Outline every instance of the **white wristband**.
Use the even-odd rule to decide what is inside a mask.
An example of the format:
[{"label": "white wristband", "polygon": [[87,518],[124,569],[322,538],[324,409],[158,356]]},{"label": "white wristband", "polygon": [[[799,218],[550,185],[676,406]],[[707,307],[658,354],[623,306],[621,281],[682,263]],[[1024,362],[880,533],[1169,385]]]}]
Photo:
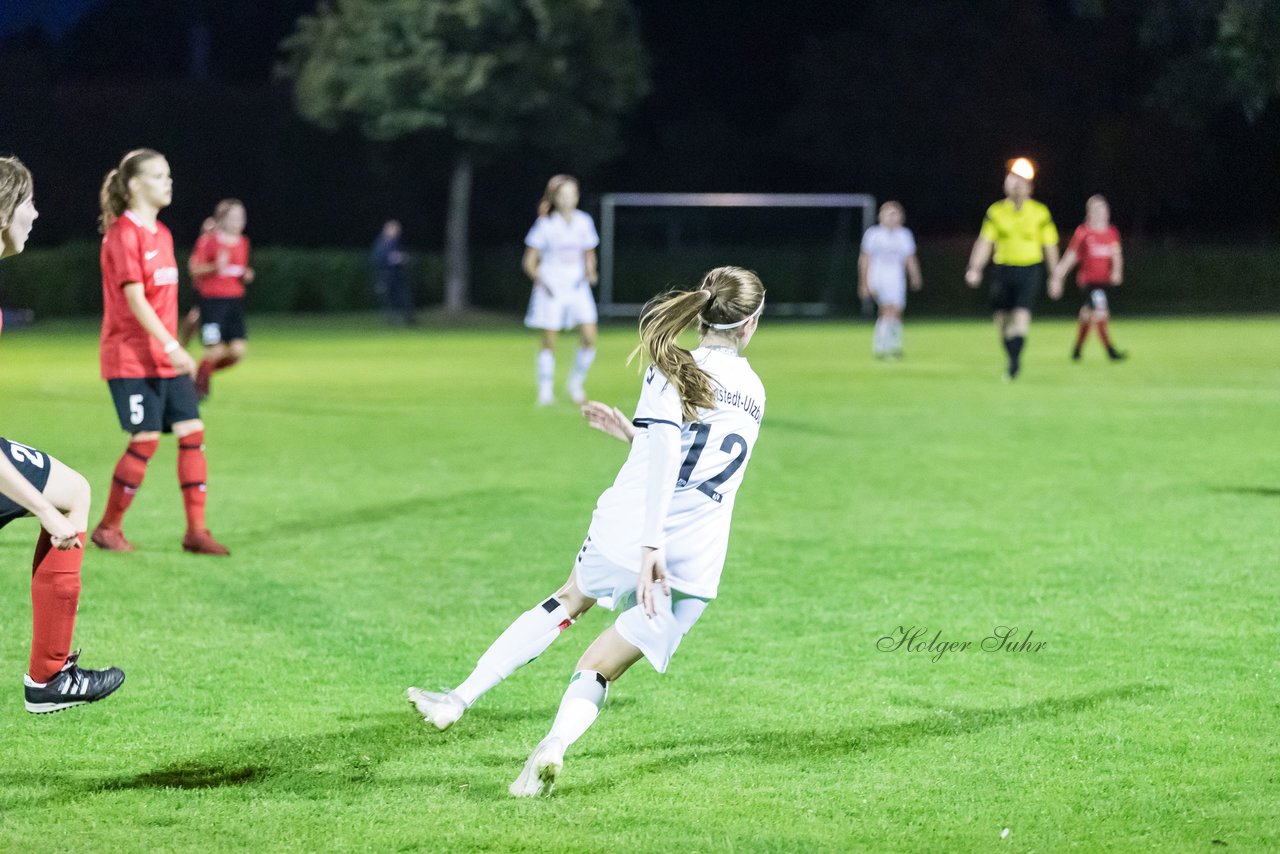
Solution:
[{"label": "white wristband", "polygon": [[182,347],[176,339],[167,343],[164,347],[164,354],[171,354]]}]

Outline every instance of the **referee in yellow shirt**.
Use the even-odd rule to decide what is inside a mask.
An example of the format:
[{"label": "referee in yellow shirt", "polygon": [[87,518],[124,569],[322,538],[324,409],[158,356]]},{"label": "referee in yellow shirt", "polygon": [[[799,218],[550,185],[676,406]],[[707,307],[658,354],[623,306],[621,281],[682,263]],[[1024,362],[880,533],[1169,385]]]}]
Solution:
[{"label": "referee in yellow shirt", "polygon": [[1034,165],[1024,157],[1010,161],[1004,183],[1005,198],[988,207],[979,235],[973,247],[965,277],[967,284],[975,288],[981,284],[984,270],[994,251],[994,263],[991,278],[991,298],[995,321],[1008,356],[1007,379],[1015,379],[1020,371],[1020,360],[1030,322],[1032,305],[1046,281],[1046,270],[1055,268],[1059,259],[1059,235],[1050,213],[1045,205],[1031,198],[1035,171]]}]

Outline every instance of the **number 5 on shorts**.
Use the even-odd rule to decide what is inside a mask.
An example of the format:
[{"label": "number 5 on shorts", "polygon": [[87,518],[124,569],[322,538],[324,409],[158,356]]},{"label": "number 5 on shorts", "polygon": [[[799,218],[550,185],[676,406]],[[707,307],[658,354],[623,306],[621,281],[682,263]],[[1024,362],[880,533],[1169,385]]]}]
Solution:
[{"label": "number 5 on shorts", "polygon": [[131,394],[128,399],[130,418],[130,423],[134,425],[141,424],[144,419],[143,394]]}]

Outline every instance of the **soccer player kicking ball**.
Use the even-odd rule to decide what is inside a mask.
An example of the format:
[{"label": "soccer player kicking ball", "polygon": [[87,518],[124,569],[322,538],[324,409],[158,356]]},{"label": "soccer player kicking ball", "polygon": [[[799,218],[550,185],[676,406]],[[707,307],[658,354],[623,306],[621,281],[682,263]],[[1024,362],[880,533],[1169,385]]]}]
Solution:
[{"label": "soccer player kicking ball", "polygon": [[[78,667],[79,652],[70,651],[81,588],[81,564],[90,503],[90,486],[83,476],[44,452],[0,437],[0,528],[22,516],[35,515],[41,526],[32,567],[31,591],[33,622],[33,637],[28,672],[24,678],[25,706],[29,713],[48,713],[100,700],[118,690],[126,675],[119,669],[89,670]],[[17,158],[0,158],[0,259],[21,253],[38,213],[34,205],[32,175]]]},{"label": "soccer player kicking ball", "polygon": [[1084,298],[1079,314],[1077,334],[1071,358],[1078,362],[1082,355],[1082,348],[1091,327],[1095,328],[1112,361],[1121,361],[1127,356],[1113,346],[1109,333],[1109,290],[1123,283],[1123,258],[1118,230],[1111,224],[1109,204],[1102,195],[1093,195],[1086,203],[1086,222],[1077,227],[1061,260],[1053,271],[1049,286],[1050,297],[1056,300],[1062,295],[1064,278],[1079,260],[1078,284]]},{"label": "soccer player kicking ball", "polygon": [[[589,647],[579,661],[547,736],[539,742],[509,792],[517,798],[551,793],[568,750],[595,721],[611,684],[643,657],[664,673],[674,652],[716,594],[725,559],[735,496],[758,437],[765,401],[763,386],[742,353],[757,330],[765,291],[754,272],[724,266],[708,272],[697,290],[664,294],[647,305],[640,326],[641,346],[650,359],[633,421],[601,404],[587,402],[582,411],[592,425],[630,443],[632,448],[613,485],[600,496],[586,538],[567,581],[556,592],[518,617],[481,656],[471,675],[447,694],[408,689],[408,698],[429,723],[441,731],[454,724],[479,697],[546,650],[562,632],[598,601],[622,614]],[[701,335],[700,346],[690,352],[677,345],[678,335],[695,323]]]},{"label": "soccer player kicking ball", "polygon": [[101,339],[101,369],[113,399],[121,426],[131,438],[114,471],[107,508],[90,538],[99,548],[115,551],[132,551],[121,529],[123,518],[141,484],[162,432],[172,432],[178,438],[178,474],[188,526],[181,548],[192,553],[227,556],[230,552],[213,538],[205,526],[207,464],[204,449],[204,434],[193,377],[197,364],[176,339],[178,274],[171,232],[156,217],[172,200],[172,179],[166,158],[152,149],[137,149],[126,154],[118,167],[107,174],[100,193],[104,316]]}]

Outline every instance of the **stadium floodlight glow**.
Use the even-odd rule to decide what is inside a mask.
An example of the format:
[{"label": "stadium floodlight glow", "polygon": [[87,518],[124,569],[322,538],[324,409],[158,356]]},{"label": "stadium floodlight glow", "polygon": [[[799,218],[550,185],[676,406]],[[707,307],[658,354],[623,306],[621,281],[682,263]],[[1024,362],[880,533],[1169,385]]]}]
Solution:
[{"label": "stadium floodlight glow", "polygon": [[[800,194],[756,193],[611,193],[601,196],[600,247],[599,313],[606,317],[638,316],[644,303],[615,302],[616,218],[618,208],[827,208],[846,212],[859,209],[861,227],[853,242],[855,248],[861,233],[875,223],[876,203],[874,196],[867,194],[804,193]],[[770,313],[820,316],[829,313],[831,305],[826,302],[795,302],[791,303],[771,303]],[[853,230],[851,222],[845,231]]]},{"label": "stadium floodlight glow", "polygon": [[1034,163],[1029,159],[1025,157],[1018,157],[1008,163],[1008,169],[1009,173],[1029,181],[1034,179],[1036,172]]}]

